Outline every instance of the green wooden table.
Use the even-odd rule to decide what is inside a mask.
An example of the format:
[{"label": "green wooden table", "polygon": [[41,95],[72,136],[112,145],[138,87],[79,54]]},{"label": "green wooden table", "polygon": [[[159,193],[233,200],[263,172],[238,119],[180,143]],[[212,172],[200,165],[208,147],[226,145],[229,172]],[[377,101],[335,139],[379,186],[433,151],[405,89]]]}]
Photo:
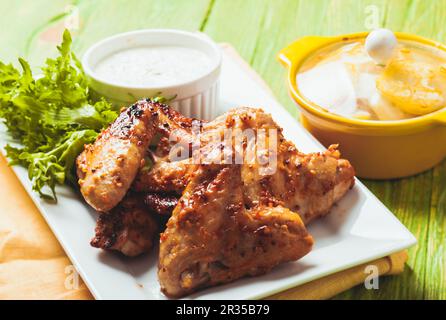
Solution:
[{"label": "green wooden table", "polygon": [[[22,56],[29,60],[34,67],[41,65],[46,56],[56,55],[55,47],[65,26],[71,27],[74,38],[74,49],[80,56],[88,46],[100,39],[121,32],[143,28],[176,28],[205,31],[218,42],[230,42],[239,52],[268,83],[279,100],[291,114],[298,115],[296,107],[287,94],[284,70],[275,59],[276,53],[283,47],[298,37],[305,35],[331,35],[361,31],[378,26],[388,27],[395,31],[411,32],[437,40],[446,42],[446,0],[211,0],[86,0],[82,1],[26,0],[18,1],[0,0],[0,10],[3,14],[0,20],[1,61],[16,61],[16,56]],[[419,240],[419,244],[408,252],[410,256],[406,270],[403,275],[380,279],[380,290],[366,290],[362,285],[336,297],[342,299],[446,299],[446,160],[430,171],[410,178],[388,181],[363,181],[382,200]]]}]

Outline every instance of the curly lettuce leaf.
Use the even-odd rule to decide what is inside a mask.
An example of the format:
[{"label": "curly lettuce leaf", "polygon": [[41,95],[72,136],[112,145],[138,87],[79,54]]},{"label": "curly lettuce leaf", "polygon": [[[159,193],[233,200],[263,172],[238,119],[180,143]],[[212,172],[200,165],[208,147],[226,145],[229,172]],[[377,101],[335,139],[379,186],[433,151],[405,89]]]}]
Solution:
[{"label": "curly lettuce leaf", "polygon": [[17,70],[13,65],[0,62],[0,116],[12,137],[17,140],[21,147],[6,146],[6,150],[12,164],[19,164],[28,168],[28,175],[33,185],[33,189],[45,198],[56,199],[55,186],[68,181],[74,181],[73,169],[76,156],[81,152],[84,144],[94,141],[98,133],[116,119],[118,112],[105,100],[94,101],[89,91],[88,80],[83,71],[81,64],[71,49],[72,40],[69,32],[65,30],[62,43],[58,48],[59,56],[55,59],[46,59],[46,65],[42,68],[43,76],[37,79],[33,75],[29,64],[23,59],[19,59],[22,71]]}]

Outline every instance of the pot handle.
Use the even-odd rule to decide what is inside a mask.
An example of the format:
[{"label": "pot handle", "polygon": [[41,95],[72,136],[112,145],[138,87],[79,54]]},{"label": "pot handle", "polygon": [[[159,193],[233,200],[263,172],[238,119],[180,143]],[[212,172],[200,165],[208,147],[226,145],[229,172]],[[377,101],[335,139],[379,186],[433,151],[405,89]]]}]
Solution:
[{"label": "pot handle", "polygon": [[303,60],[307,56],[314,51],[322,47],[327,44],[335,42],[333,41],[339,37],[332,37],[310,36],[305,36],[295,41],[283,49],[278,53],[277,58],[281,63],[284,67],[289,68],[295,63]]},{"label": "pot handle", "polygon": [[434,119],[435,119],[435,121],[440,123],[444,125],[446,125],[446,107],[445,109],[436,115]]}]

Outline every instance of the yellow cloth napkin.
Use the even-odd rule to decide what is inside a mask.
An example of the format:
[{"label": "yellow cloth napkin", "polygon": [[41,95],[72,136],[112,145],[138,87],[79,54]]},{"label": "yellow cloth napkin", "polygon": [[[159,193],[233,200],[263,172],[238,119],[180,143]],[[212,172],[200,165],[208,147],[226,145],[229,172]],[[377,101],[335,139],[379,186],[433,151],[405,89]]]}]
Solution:
[{"label": "yellow cloth napkin", "polygon": [[73,269],[69,260],[38,210],[13,172],[8,166],[4,157],[0,154],[0,286],[0,299],[91,299],[92,297],[85,285],[80,279],[78,289],[73,289]]},{"label": "yellow cloth napkin", "polygon": [[395,275],[404,271],[405,262],[407,261],[408,256],[406,251],[402,251],[383,258],[336,273],[288,290],[279,293],[265,299],[284,300],[313,300],[328,299],[359,284],[363,284],[368,275],[365,271],[367,266],[372,265],[377,267],[380,276]]},{"label": "yellow cloth napkin", "polygon": [[[0,155],[0,299],[90,299],[94,298],[80,278],[79,283],[75,286],[75,276],[71,263],[36,207],[12,171],[8,166],[4,157]],[[269,297],[269,299],[326,299],[362,283],[367,275],[364,271],[365,265],[352,268],[320,279]],[[402,252],[368,263],[377,266],[380,275],[388,275],[402,273],[407,257],[407,252]],[[260,77],[250,68],[230,45],[222,44],[222,48],[256,81],[262,84],[265,90],[269,89]]]}]

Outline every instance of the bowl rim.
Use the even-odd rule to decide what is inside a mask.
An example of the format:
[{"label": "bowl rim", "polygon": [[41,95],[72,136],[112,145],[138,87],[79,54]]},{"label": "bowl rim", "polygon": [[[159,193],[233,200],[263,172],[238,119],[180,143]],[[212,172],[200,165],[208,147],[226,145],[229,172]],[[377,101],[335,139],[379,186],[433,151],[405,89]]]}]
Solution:
[{"label": "bowl rim", "polygon": [[[87,76],[97,82],[105,86],[123,89],[131,91],[138,90],[165,91],[196,84],[197,83],[205,79],[215,72],[220,69],[222,61],[222,54],[219,45],[204,33],[197,31],[193,32],[177,29],[161,29],[156,28],[152,29],[142,29],[119,33],[109,37],[104,38],[95,43],[88,48],[83,55],[81,61],[82,66]],[[93,69],[89,62],[90,58],[95,52],[99,48],[110,42],[118,40],[123,41],[129,37],[141,34],[165,34],[167,37],[172,36],[191,37],[203,43],[212,49],[213,55],[211,58],[212,63],[208,71],[200,75],[185,81],[162,86],[134,85],[128,85],[108,80],[105,78],[98,76]],[[110,54],[114,51],[110,51]]]},{"label": "bowl rim", "polygon": [[[320,40],[319,45],[315,45],[298,59],[291,61],[286,61],[287,57],[284,56],[283,50],[278,54],[278,59],[288,65],[288,85],[292,96],[297,103],[306,111],[320,118],[340,124],[358,128],[392,128],[405,126],[430,124],[433,123],[446,124],[446,106],[436,111],[420,116],[407,119],[395,120],[368,120],[344,117],[327,111],[323,108],[305,98],[300,92],[296,83],[296,74],[304,62],[315,53],[325,47],[338,43],[351,41],[357,39],[364,39],[370,32],[358,32],[356,33],[346,34],[334,36],[313,36],[307,37],[316,40]],[[412,41],[439,49],[446,53],[446,45],[436,41],[413,34],[400,32],[395,32],[397,39]],[[295,41],[305,40],[306,36]]]}]

